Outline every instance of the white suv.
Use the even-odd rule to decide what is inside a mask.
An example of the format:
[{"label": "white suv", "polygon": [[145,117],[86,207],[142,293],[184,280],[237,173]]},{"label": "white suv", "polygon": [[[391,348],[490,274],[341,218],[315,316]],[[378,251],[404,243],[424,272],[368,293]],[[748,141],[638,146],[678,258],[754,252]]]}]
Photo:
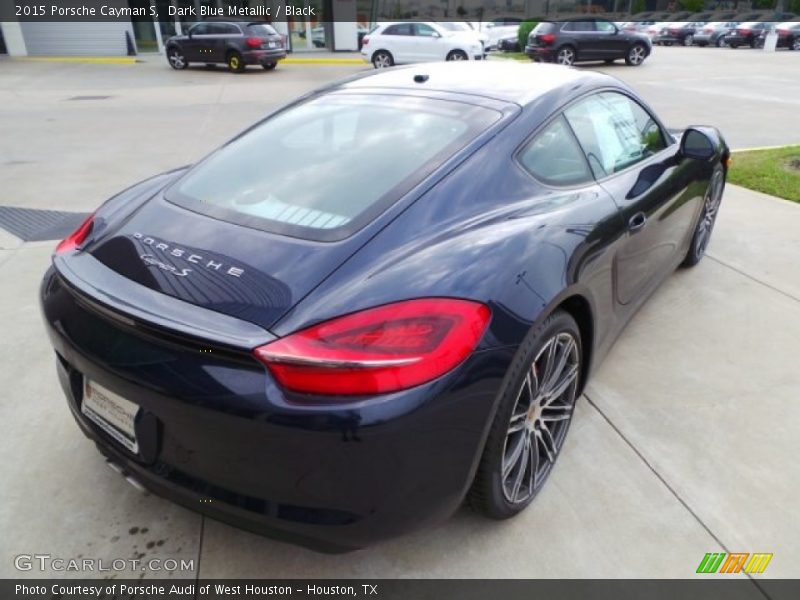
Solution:
[{"label": "white suv", "polygon": [[397,23],[384,23],[377,26],[375,30],[363,38],[361,53],[365,60],[373,64],[375,68],[384,68],[399,64],[433,61],[452,60],[481,60],[484,56],[483,45],[474,32],[464,31],[451,31],[436,22],[401,22]]}]

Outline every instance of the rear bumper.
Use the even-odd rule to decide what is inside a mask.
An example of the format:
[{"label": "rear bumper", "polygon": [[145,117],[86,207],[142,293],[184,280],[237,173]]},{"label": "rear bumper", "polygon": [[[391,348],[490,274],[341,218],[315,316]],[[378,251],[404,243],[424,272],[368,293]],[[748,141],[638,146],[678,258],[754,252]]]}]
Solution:
[{"label": "rear bumper", "polygon": [[[43,283],[41,297],[46,327],[57,356],[57,372],[71,412],[84,434],[95,441],[102,452],[154,493],[206,515],[258,533],[325,551],[340,551],[362,547],[445,518],[459,506],[471,482],[494,409],[495,396],[514,351],[508,348],[479,352],[441,379],[392,396],[340,407],[309,407],[291,403],[261,365],[157,344],[109,324],[72,299],[72,293],[51,268]],[[80,412],[85,377],[141,406],[136,428],[141,454],[133,456]]]},{"label": "rear bumper", "polygon": [[276,48],[278,49],[257,50],[247,51],[242,54],[245,64],[249,65],[273,63],[286,58],[286,50],[283,48]]},{"label": "rear bumper", "polygon": [[536,46],[526,45],[525,52],[530,58],[534,60],[547,61],[552,60],[554,56],[554,52],[553,48]]}]

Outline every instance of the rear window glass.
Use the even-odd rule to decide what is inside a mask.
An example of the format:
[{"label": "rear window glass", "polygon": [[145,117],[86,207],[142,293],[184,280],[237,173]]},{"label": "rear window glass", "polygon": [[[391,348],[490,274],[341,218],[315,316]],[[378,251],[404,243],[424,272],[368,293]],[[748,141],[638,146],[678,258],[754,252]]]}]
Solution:
[{"label": "rear window glass", "polygon": [[247,27],[247,32],[248,34],[260,37],[265,37],[273,35],[278,35],[277,31],[269,24],[249,24]]},{"label": "rear window glass", "polygon": [[191,210],[227,221],[294,236],[328,240],[345,237],[376,216],[499,118],[501,113],[490,109],[456,102],[421,98],[375,95],[329,94],[283,111],[257,125],[212,154],[192,169],[168,190],[166,199]]},{"label": "rear window glass", "polygon": [[546,34],[556,32],[561,24],[553,22],[542,22],[537,25],[533,31],[536,34]]}]

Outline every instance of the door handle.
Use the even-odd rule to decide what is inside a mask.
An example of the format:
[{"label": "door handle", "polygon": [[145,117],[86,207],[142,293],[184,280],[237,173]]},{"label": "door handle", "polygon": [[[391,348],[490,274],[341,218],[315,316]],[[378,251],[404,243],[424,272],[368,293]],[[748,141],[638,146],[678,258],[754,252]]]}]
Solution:
[{"label": "door handle", "polygon": [[641,230],[645,225],[647,221],[647,215],[643,212],[638,212],[632,216],[629,220],[628,225],[629,232],[635,233]]}]

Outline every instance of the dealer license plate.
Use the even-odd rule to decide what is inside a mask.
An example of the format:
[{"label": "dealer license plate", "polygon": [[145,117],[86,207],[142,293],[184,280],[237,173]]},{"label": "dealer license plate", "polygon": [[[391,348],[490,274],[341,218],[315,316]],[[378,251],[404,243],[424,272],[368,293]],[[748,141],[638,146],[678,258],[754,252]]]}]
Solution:
[{"label": "dealer license plate", "polygon": [[135,419],[140,409],[138,405],[91,381],[86,378],[84,386],[84,392],[81,412],[96,424],[111,437],[134,454],[138,452],[138,444],[135,431]]}]

